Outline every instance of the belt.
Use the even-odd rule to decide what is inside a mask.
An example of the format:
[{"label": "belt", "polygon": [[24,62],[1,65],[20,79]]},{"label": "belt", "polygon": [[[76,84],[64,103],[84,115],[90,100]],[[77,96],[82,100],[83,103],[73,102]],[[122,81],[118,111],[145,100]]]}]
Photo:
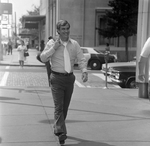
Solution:
[{"label": "belt", "polygon": [[61,73],[53,71],[51,71],[52,73],[57,75],[64,76],[69,76],[73,75],[73,72],[69,73]]}]

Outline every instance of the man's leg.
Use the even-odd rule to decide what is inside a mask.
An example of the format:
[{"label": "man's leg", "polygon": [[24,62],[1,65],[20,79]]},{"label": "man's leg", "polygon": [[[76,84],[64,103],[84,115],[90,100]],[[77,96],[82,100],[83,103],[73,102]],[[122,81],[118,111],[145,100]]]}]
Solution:
[{"label": "man's leg", "polygon": [[61,133],[62,133],[66,134],[67,132],[66,133],[66,128],[64,120],[63,110],[64,98],[64,90],[65,90],[64,86],[63,82],[64,84],[63,78],[57,75],[51,74],[50,78],[51,80],[51,86],[52,94],[54,102],[55,109],[54,114],[54,134],[59,135]]},{"label": "man's leg", "polygon": [[58,136],[60,144],[64,144],[66,139],[67,139],[67,135],[66,137],[67,132],[66,128],[65,121],[67,114],[68,109],[70,102],[73,90],[75,78],[75,76],[73,75],[65,77],[57,75],[55,75],[52,73],[50,77],[52,94],[53,96],[55,107],[54,117],[55,121],[54,126],[54,134]]},{"label": "man's leg", "polygon": [[67,79],[65,84],[66,86],[64,97],[64,102],[63,109],[64,121],[66,119],[68,110],[70,103],[73,91],[74,87],[75,76],[74,75],[70,76],[68,80]]}]

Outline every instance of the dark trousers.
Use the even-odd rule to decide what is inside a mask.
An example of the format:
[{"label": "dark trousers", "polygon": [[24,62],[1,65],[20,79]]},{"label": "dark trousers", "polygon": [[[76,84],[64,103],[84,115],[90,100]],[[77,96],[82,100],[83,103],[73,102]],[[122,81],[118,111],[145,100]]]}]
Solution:
[{"label": "dark trousers", "polygon": [[65,124],[65,120],[67,116],[68,109],[70,102],[74,87],[75,76],[73,74],[69,76],[58,75],[51,73],[50,79],[52,94],[54,102],[55,109],[54,110],[54,134],[59,135],[57,134],[62,133],[67,134],[66,126]]},{"label": "dark trousers", "polygon": [[12,56],[12,46],[9,46],[8,49],[8,55],[10,53]]}]

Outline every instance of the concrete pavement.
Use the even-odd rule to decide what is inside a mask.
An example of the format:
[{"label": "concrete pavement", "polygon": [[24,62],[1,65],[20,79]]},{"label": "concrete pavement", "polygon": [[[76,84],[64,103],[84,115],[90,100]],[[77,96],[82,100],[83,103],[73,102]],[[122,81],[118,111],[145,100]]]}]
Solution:
[{"label": "concrete pavement", "polygon": [[[15,48],[13,49],[13,53],[14,54],[10,55],[5,54],[7,55],[3,55],[3,60],[0,61],[0,65],[10,65],[17,66],[19,65],[18,58],[18,50],[17,52]],[[23,65],[28,66],[44,66],[44,64],[40,62],[36,59],[36,56],[38,52],[36,49],[31,49],[33,48],[29,49],[29,55],[30,56],[26,57],[25,64]]]},{"label": "concrete pavement", "polygon": [[[149,126],[150,128],[150,102],[146,99],[142,99],[138,98],[138,89],[121,89],[115,88],[111,89],[93,88],[83,88],[75,87],[66,122],[68,131],[68,138],[65,145],[68,146],[150,146],[150,141],[149,137],[150,133]],[[53,101],[49,87],[25,87],[9,88],[6,86],[0,88],[0,146],[59,146],[58,140],[53,134],[53,114],[54,110]],[[4,58],[5,64],[13,65],[17,65],[16,58],[14,52],[13,55],[8,57],[8,56]],[[34,55],[32,56],[31,54],[36,54],[36,50],[35,52],[30,54],[30,60],[30,65],[36,65],[38,66]],[[28,60],[28,66],[29,64],[29,58]]]}]

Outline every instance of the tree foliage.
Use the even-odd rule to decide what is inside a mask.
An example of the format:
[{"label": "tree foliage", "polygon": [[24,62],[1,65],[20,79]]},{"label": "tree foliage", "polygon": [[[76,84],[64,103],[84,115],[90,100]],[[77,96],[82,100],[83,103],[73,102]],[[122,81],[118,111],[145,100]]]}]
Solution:
[{"label": "tree foliage", "polygon": [[[38,6],[33,5],[33,10],[27,10],[27,15],[40,15],[40,6],[36,7]],[[21,22],[22,22],[22,17],[18,20]]]},{"label": "tree foliage", "polygon": [[40,15],[40,7],[38,7],[34,5],[32,6],[34,7],[33,11],[31,11],[27,10],[28,15]]},{"label": "tree foliage", "polygon": [[99,29],[100,36],[101,35],[102,35],[107,38],[111,38],[123,36],[125,39],[125,44],[127,60],[128,60],[128,37],[136,34],[137,32],[137,24],[138,4],[138,0],[110,0],[108,4],[112,9],[113,10],[107,10],[106,13],[103,18],[108,21],[107,22],[106,27],[103,29]]}]

